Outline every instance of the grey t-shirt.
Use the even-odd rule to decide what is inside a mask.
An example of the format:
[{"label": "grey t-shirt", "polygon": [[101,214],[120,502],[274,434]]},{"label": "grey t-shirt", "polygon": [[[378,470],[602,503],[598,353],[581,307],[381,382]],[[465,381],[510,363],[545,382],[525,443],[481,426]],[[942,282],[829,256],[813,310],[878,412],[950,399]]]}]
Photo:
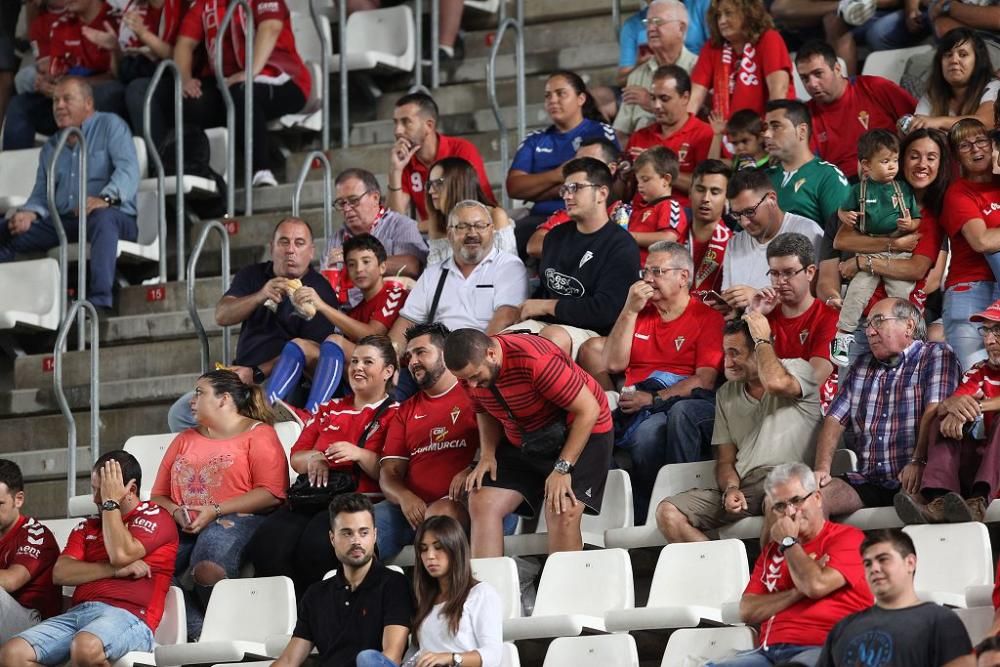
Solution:
[{"label": "grey t-shirt", "polygon": [[[757,289],[772,286],[767,274],[768,266],[766,255],[767,248],[772,240],[765,243],[758,243],[747,231],[741,231],[730,239],[723,261],[723,271],[722,290],[728,289],[734,285],[748,285]],[[798,232],[804,235],[812,242],[818,257],[821,249],[824,233],[822,228],[813,220],[791,213],[785,213],[778,233]]]}]

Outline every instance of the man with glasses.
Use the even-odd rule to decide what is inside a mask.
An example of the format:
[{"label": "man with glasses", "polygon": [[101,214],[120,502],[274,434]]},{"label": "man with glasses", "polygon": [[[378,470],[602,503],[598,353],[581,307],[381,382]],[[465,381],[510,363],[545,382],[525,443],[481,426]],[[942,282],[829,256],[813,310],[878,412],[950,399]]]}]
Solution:
[{"label": "man with glasses", "polygon": [[608,196],[612,182],[611,172],[606,164],[593,158],[573,158],[562,167],[564,182],[559,191],[572,222],[560,225],[546,235],[538,268],[541,284],[533,297],[522,303],[517,323],[507,329],[542,334],[574,359],[586,339],[608,335],[624,304],[630,286],[639,275],[639,248],[631,234],[608,219]]},{"label": "man with glasses", "polygon": [[[846,514],[865,507],[897,506],[897,512],[906,513],[911,502],[908,496],[919,492],[928,461],[928,446],[932,438],[933,423],[942,401],[953,393],[958,384],[960,369],[955,355],[947,344],[926,342],[926,328],[922,314],[911,302],[900,299],[883,299],[870,310],[865,330],[871,351],[854,363],[840,379],[838,392],[824,421],[817,446],[815,471],[830,515]],[[858,470],[831,478],[831,467],[835,450],[849,425],[854,434],[853,450],[858,454]]]},{"label": "man with glasses", "polygon": [[[751,667],[787,664],[816,665],[826,638],[832,627],[850,614],[868,609],[872,603],[872,595],[867,583],[859,551],[864,535],[858,528],[826,520],[823,495],[819,493],[815,475],[804,463],[783,463],[771,470],[764,483],[773,520],[770,531],[771,540],[762,550],[740,602],[740,615],[743,623],[760,625],[761,646],[753,650],[740,652],[731,658],[708,662],[706,666],[731,667]],[[843,664],[868,664],[857,661]]]},{"label": "man with glasses", "polygon": [[706,532],[762,512],[765,478],[774,467],[786,462],[803,461],[811,456],[821,418],[818,389],[812,367],[803,359],[779,359],[773,354],[769,325],[761,313],[749,312],[742,319],[728,322],[722,334],[726,383],[717,391],[712,445],[715,449],[715,488],[693,489],[662,500],[656,511],[657,526],[670,542],[689,542],[708,540]]},{"label": "man with glasses", "polygon": [[767,255],[767,247],[781,233],[796,232],[805,236],[817,251],[823,236],[822,228],[812,220],[782,210],[770,178],[763,169],[748,169],[737,171],[729,182],[727,193],[732,214],[743,228],[729,242],[723,263],[722,296],[726,303],[717,305],[724,310],[746,308],[758,290],[771,285]]}]

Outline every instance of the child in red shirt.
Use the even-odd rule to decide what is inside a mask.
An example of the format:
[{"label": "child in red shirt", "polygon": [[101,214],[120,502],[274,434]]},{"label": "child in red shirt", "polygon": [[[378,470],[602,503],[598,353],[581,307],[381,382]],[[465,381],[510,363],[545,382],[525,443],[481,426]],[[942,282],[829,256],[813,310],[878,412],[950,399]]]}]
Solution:
[{"label": "child in red shirt", "polygon": [[637,185],[637,200],[641,200],[641,205],[634,206],[627,227],[640,248],[640,262],[644,265],[650,244],[662,241],[686,242],[687,237],[688,221],[685,213],[678,201],[672,198],[672,183],[679,175],[679,159],[673,151],[663,146],[654,146],[642,152],[635,161],[634,168]]}]

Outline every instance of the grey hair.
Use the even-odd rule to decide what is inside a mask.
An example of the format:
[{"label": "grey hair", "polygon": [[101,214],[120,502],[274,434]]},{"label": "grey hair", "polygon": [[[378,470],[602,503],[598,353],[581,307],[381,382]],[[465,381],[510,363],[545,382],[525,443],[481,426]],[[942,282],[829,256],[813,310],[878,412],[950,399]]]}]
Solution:
[{"label": "grey hair", "polygon": [[447,223],[449,227],[457,222],[457,214],[460,209],[477,208],[483,213],[487,222],[492,222],[492,216],[487,206],[480,201],[469,199],[457,202],[452,208],[448,215]]},{"label": "grey hair", "polygon": [[58,85],[63,85],[70,83],[76,85],[78,90],[83,98],[93,101],[94,97],[93,88],[87,79],[76,75],[71,75],[61,79]]},{"label": "grey hair", "polygon": [[776,486],[785,484],[794,479],[798,479],[804,490],[809,493],[815,492],[818,488],[815,476],[811,468],[806,464],[799,462],[781,464],[773,468],[767,476],[764,483],[764,488],[767,495],[771,496]]},{"label": "grey hair", "polygon": [[655,6],[663,6],[671,9],[675,12],[680,13],[685,25],[690,25],[689,13],[684,3],[677,0],[653,0],[649,4],[650,7]]},{"label": "grey hair", "polygon": [[694,273],[693,261],[689,250],[684,246],[678,243],[671,241],[659,241],[652,244],[648,247],[648,254],[659,253],[663,253],[669,255],[671,259],[671,266],[686,270],[688,274],[687,286],[690,287]]},{"label": "grey hair", "polygon": [[908,319],[914,323],[913,339],[918,340],[925,341],[927,336],[926,324],[923,316],[919,309],[912,303],[908,300],[902,299],[895,299],[891,311],[892,316],[902,319]]}]

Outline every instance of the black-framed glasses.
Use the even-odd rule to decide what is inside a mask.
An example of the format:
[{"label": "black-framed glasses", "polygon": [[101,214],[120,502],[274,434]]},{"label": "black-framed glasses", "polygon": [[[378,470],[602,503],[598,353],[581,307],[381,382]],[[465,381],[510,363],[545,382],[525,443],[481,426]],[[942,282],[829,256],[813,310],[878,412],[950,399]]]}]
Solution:
[{"label": "black-framed glasses", "polygon": [[682,271],[687,269],[679,267],[645,267],[640,270],[640,274],[642,278],[645,278],[651,274],[654,278],[659,278],[664,276],[671,271]]},{"label": "black-framed glasses", "polygon": [[956,147],[958,152],[966,153],[972,151],[974,148],[985,149],[989,147],[991,142],[990,137],[982,136],[970,141],[961,141]]},{"label": "black-framed glasses", "polygon": [[426,188],[428,191],[432,190],[436,191],[443,188],[445,181],[444,177],[440,177],[435,179],[431,179],[426,182]]},{"label": "black-framed glasses", "polygon": [[580,189],[591,187],[601,187],[597,184],[586,182],[578,182],[574,183],[568,183],[563,185],[559,188],[558,193],[561,198],[564,198],[568,195],[576,195]]},{"label": "black-framed glasses", "polygon": [[363,198],[373,191],[369,190],[359,195],[349,196],[347,197],[335,199],[333,203],[334,208],[340,211],[344,211],[348,207],[355,209],[359,206]]},{"label": "black-framed glasses", "polygon": [[782,280],[789,281],[797,275],[805,271],[809,267],[804,267],[797,270],[785,270],[781,271],[775,270],[769,270],[765,273],[773,283],[781,282]]},{"label": "black-framed glasses", "polygon": [[770,193],[766,193],[758,202],[755,206],[741,211],[731,211],[732,215],[738,220],[745,219],[752,219],[756,214],[761,205],[766,201]]},{"label": "black-framed glasses", "polygon": [[1000,326],[984,326],[982,325],[977,327],[977,331],[984,339],[991,334],[996,339],[1000,340]]},{"label": "black-framed glasses", "polygon": [[772,504],[771,508],[774,513],[781,515],[785,514],[789,508],[794,508],[797,510],[812,496],[817,492],[815,490],[801,497],[797,496],[785,501],[776,502]]},{"label": "black-framed glasses", "polygon": [[449,225],[449,229],[454,230],[460,233],[465,233],[473,230],[477,232],[482,232],[489,228],[494,223],[479,221],[474,223],[465,223],[463,222]]},{"label": "black-framed glasses", "polygon": [[875,315],[867,320],[864,324],[864,329],[872,328],[877,331],[880,331],[888,320],[898,320],[903,318],[892,316]]}]

